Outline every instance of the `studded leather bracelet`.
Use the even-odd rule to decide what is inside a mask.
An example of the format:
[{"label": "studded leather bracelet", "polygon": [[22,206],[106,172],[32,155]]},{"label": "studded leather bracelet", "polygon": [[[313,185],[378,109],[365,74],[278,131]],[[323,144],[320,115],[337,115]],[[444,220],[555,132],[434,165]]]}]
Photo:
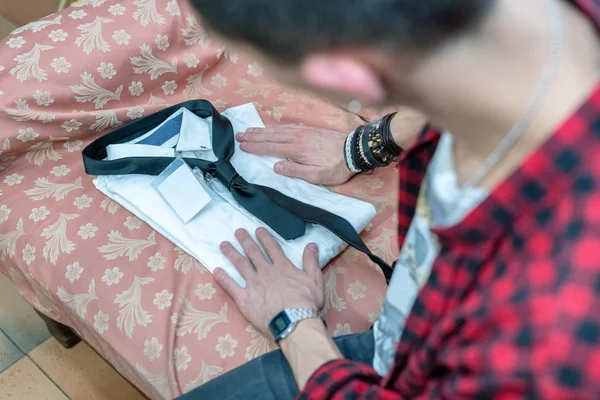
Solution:
[{"label": "studded leather bracelet", "polygon": [[395,143],[390,129],[391,121],[396,113],[386,115],[380,120],[371,123],[367,125],[360,126],[347,137],[345,147],[345,156],[347,165],[350,170],[355,173],[365,172],[389,165],[397,160],[403,150]]}]

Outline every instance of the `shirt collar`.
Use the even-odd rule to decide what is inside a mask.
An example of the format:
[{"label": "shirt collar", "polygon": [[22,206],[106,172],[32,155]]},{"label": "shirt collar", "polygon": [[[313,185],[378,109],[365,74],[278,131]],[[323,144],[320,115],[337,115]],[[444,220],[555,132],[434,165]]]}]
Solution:
[{"label": "shirt collar", "polygon": [[189,158],[197,157],[213,161],[217,160],[212,150],[212,117],[205,119],[201,118],[182,106],[175,112],[159,125],[145,134],[127,143],[110,144],[107,148],[107,160],[112,160],[129,157],[174,157],[178,152]]}]

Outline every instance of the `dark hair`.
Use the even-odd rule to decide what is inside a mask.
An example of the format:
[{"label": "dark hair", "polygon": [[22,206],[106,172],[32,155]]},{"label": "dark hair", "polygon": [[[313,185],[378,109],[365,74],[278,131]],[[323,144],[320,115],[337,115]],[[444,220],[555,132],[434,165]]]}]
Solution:
[{"label": "dark hair", "polygon": [[223,36],[242,41],[252,45],[281,61],[288,62],[298,61],[311,52],[345,47],[370,46],[386,49],[422,48],[439,44],[474,27],[484,16],[495,0],[190,0],[209,27]]}]

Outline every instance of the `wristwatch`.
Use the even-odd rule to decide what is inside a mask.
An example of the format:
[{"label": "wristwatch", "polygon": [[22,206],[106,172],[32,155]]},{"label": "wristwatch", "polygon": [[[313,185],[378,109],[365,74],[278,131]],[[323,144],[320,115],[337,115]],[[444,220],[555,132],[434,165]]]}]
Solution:
[{"label": "wristwatch", "polygon": [[286,309],[282,311],[273,318],[269,324],[269,328],[274,338],[276,343],[288,336],[293,330],[299,321],[314,318],[322,318],[321,312],[315,309],[303,308],[294,308],[290,309]]}]

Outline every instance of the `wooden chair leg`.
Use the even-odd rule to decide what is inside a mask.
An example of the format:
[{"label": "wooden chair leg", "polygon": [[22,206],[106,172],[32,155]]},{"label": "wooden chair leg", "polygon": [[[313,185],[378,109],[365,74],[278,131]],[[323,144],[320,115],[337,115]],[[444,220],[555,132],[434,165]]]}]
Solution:
[{"label": "wooden chair leg", "polygon": [[45,315],[41,313],[36,310],[38,314],[44,321],[49,331],[52,335],[62,346],[66,348],[70,348],[74,346],[81,341],[81,338],[69,327],[58,322],[53,320]]}]

